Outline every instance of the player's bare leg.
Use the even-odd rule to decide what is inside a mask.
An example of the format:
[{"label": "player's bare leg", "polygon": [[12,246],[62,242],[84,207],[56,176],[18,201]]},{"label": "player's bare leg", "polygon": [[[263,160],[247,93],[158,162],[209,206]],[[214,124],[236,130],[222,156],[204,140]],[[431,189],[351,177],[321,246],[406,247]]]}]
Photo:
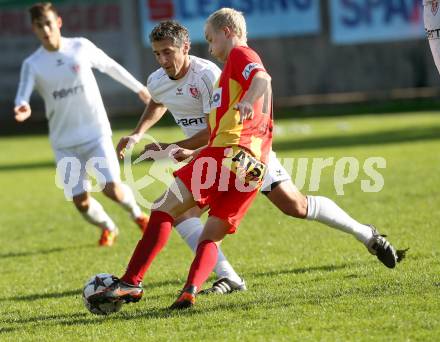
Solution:
[{"label": "player's bare leg", "polygon": [[181,215],[175,219],[175,224],[176,226],[188,219],[196,217],[200,217],[206,210],[204,209],[206,208],[202,209],[197,206],[191,208]]},{"label": "player's bare leg", "polygon": [[103,193],[108,197],[122,206],[126,210],[130,213],[132,218],[143,232],[145,230],[148,223],[148,216],[144,213],[136,202],[134,195],[131,189],[126,184],[113,182],[109,182],[105,184],[103,189]]},{"label": "player's bare leg", "polygon": [[299,192],[289,179],[279,184],[267,194],[268,199],[272,201],[284,214],[298,218],[304,218],[308,220],[316,220],[331,227],[352,235],[366,246],[370,253],[377,256],[380,261],[390,268],[393,268],[404,256],[404,251],[396,251],[393,246],[370,225],[364,225],[353,219],[332,200],[322,196],[305,196]]},{"label": "player's bare leg", "polygon": [[280,210],[286,215],[291,216],[297,218],[306,218],[307,214],[307,198],[300,192],[297,189],[289,179],[280,183],[272,190],[266,194],[267,198]]},{"label": "player's bare leg", "polygon": [[101,204],[97,200],[92,197],[86,192],[73,196],[73,202],[75,206],[85,219],[90,223],[98,227],[102,230],[101,236],[99,242],[99,246],[112,246],[118,234],[118,230],[115,224],[105,211]]}]

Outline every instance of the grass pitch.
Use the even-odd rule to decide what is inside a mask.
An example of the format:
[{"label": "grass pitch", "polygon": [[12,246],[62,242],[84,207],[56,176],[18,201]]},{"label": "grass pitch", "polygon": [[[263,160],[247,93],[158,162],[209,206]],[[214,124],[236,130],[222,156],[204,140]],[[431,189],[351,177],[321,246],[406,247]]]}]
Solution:
[{"label": "grass pitch", "polygon": [[[0,341],[162,340],[333,341],[437,341],[440,335],[440,266],[439,261],[440,233],[440,115],[426,111],[400,115],[350,116],[319,119],[284,120],[278,122],[274,147],[280,158],[333,158],[333,165],[324,169],[320,178],[319,191],[310,191],[311,170],[307,170],[302,191],[311,194],[329,196],[360,222],[373,223],[399,248],[410,247],[406,260],[393,270],[387,269],[352,237],[318,223],[307,222],[285,216],[262,195],[258,196],[235,236],[228,237],[222,247],[230,261],[247,282],[249,291],[225,296],[200,297],[194,310],[175,313],[167,310],[184,282],[192,257],[190,251],[175,232],[145,278],[145,296],[140,303],[125,306],[120,313],[106,317],[94,316],[84,309],[81,297],[82,286],[91,275],[102,272],[122,274],[140,234],[123,209],[100,195],[96,195],[122,231],[114,248],[97,248],[98,230],[86,223],[55,185],[55,168],[47,137],[41,135],[0,138],[0,272]],[[355,157],[359,162],[358,178],[343,187],[344,195],[338,195],[334,185],[335,163],[343,157]],[[361,181],[370,179],[362,167],[368,157],[383,157],[387,168],[377,170],[383,175],[384,187],[380,192],[362,192]],[[178,128],[157,128],[149,132],[163,142],[181,138]],[[142,190],[143,197],[153,199],[163,191],[161,184],[154,184]],[[151,164],[143,162],[133,167],[136,177],[144,176]],[[114,141],[128,131],[114,130]],[[294,179],[298,169],[294,160],[292,171]]]}]

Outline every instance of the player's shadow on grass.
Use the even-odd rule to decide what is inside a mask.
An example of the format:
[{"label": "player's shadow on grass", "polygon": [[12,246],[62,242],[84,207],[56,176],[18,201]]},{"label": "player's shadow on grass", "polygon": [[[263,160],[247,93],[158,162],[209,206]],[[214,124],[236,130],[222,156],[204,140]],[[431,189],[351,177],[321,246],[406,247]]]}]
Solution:
[{"label": "player's shadow on grass", "polygon": [[310,273],[323,271],[327,272],[331,272],[342,269],[348,269],[354,266],[359,265],[359,263],[354,264],[343,263],[345,264],[333,265],[327,265],[308,267],[296,268],[280,270],[269,271],[263,272],[258,272],[248,273],[253,277],[270,277],[277,276],[285,274],[301,274],[310,272]]},{"label": "player's shadow on grass", "polygon": [[34,250],[26,251],[8,252],[0,254],[0,259],[3,259],[19,257],[26,257],[31,256],[44,255],[61,252],[68,250],[75,250],[87,248],[96,248],[96,244],[86,244],[84,245],[77,245],[62,247],[55,247],[47,249]]},{"label": "player's shadow on grass", "polygon": [[[30,302],[39,300],[44,299],[57,299],[67,297],[76,296],[80,296],[82,292],[80,288],[75,290],[70,290],[61,292],[41,293],[9,297],[0,297],[0,302],[7,301],[19,301]],[[182,282],[178,280],[171,280],[169,281],[153,282],[146,284],[145,288],[148,290],[159,287],[175,285],[178,289]],[[158,295],[153,297],[156,298],[166,296],[166,294]]]},{"label": "player's shadow on grass", "polygon": [[307,138],[303,139],[282,141],[274,141],[273,146],[274,151],[291,150],[306,150],[338,147],[375,145],[394,144],[392,143],[410,142],[432,140],[440,139],[440,126],[430,126],[428,127],[417,127],[376,132],[363,133],[355,135],[341,135],[322,137]]},{"label": "player's shadow on grass", "polygon": [[44,299],[56,299],[66,297],[74,296],[78,296],[82,293],[80,289],[75,289],[77,290],[70,290],[61,292],[47,293],[43,293],[26,295],[0,298],[0,302],[3,301],[23,301],[27,302],[30,301],[34,301]]},{"label": "player's shadow on grass", "polygon": [[39,161],[41,162],[25,163],[21,163],[4,165],[0,165],[0,173],[2,172],[6,172],[22,170],[27,170],[53,168],[55,167],[55,162],[53,161]]},{"label": "player's shadow on grass", "polygon": [[8,327],[0,327],[0,335],[3,334],[11,332],[18,330],[18,328]]},{"label": "player's shadow on grass", "polygon": [[[161,308],[140,308],[136,311],[126,312],[122,311],[117,314],[109,316],[108,319],[116,321],[131,320],[160,319],[164,319],[176,317],[183,317],[183,318],[200,316],[204,317],[208,313],[229,313],[234,311],[241,312],[251,310],[262,305],[253,298],[246,301],[242,299],[237,301],[226,300],[228,301],[221,300],[224,296],[221,295],[217,296],[212,296],[210,302],[204,301],[200,297],[195,307],[188,310],[171,310],[167,307]],[[276,307],[296,306],[297,302],[292,299],[290,303],[286,303],[285,297],[281,296],[276,300],[272,299],[264,304],[265,306]],[[89,320],[86,322],[79,320],[71,322],[67,322],[67,325],[90,324]],[[237,292],[227,296],[241,296]]]},{"label": "player's shadow on grass", "polygon": [[[84,308],[84,312],[78,312],[70,314],[62,314],[40,315],[24,318],[7,318],[2,321],[6,324],[16,324],[19,326],[36,323],[46,326],[62,325],[69,326],[83,326],[88,325],[96,327],[97,325],[111,321],[123,321],[139,319],[143,320],[148,319],[156,319],[173,317],[181,315],[187,316],[200,315],[205,315],[207,311],[203,308],[181,312],[172,311],[167,308],[147,308],[141,304],[138,304],[139,310],[132,312],[126,312],[122,311],[118,313],[106,316],[100,316],[89,313]],[[227,309],[225,305],[223,309]],[[14,329],[13,327],[8,329]]]},{"label": "player's shadow on grass", "polygon": [[60,323],[67,326],[90,325],[96,326],[98,324],[110,321],[120,322],[122,321],[159,319],[164,319],[176,317],[180,317],[205,316],[207,312],[225,311],[229,311],[232,309],[240,310],[244,309],[244,310],[253,308],[256,304],[252,302],[247,303],[239,302],[241,303],[232,304],[228,302],[219,304],[214,307],[210,307],[208,308],[199,306],[189,310],[178,311],[170,309],[166,307],[162,308],[149,308],[138,304],[139,309],[135,311],[121,312],[107,316],[98,316],[90,314],[85,317],[80,317],[66,320]]},{"label": "player's shadow on grass", "polygon": [[83,318],[90,315],[86,312],[66,314],[39,315],[26,318],[17,319],[15,318],[8,318],[3,320],[4,323],[15,324],[21,325],[29,323],[38,323],[43,324],[47,323],[52,324],[58,324],[63,323],[67,321]]},{"label": "player's shadow on grass", "polygon": [[149,281],[144,284],[144,287],[147,289],[151,289],[158,288],[171,285],[176,286],[176,288],[180,288],[182,284],[182,280],[176,279],[172,279],[174,280],[154,281]]}]

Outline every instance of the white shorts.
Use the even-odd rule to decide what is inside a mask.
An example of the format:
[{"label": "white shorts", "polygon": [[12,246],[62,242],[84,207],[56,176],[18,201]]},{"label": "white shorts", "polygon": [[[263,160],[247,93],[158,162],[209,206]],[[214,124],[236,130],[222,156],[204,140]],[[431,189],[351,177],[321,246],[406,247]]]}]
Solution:
[{"label": "white shorts", "polygon": [[[57,179],[56,177],[57,186],[64,189],[65,196],[69,199],[85,192],[96,191],[101,191],[105,184],[111,182],[119,183],[121,181],[120,176],[120,168],[112,140],[110,136],[104,136],[96,140],[68,148],[54,149],[57,167]],[[89,176],[93,177],[97,186],[92,189]]]},{"label": "white shorts", "polygon": [[425,29],[433,57],[437,68],[440,73],[440,7],[440,3],[424,0],[424,21]]},{"label": "white shorts", "polygon": [[267,167],[267,172],[263,180],[263,184],[260,190],[261,192],[266,193],[270,192],[275,186],[284,181],[292,179],[288,173],[285,169],[281,164],[277,158],[275,152],[271,151],[269,157],[269,161]]}]

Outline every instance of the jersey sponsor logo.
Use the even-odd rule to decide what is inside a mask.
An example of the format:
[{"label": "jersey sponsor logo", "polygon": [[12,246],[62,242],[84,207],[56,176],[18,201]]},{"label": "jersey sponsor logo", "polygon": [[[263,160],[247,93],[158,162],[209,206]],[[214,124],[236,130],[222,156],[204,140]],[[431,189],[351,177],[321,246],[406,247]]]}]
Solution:
[{"label": "jersey sponsor logo", "polygon": [[214,90],[211,101],[211,108],[218,108],[222,105],[221,104],[222,88],[218,88]]},{"label": "jersey sponsor logo", "polygon": [[176,123],[181,126],[185,127],[195,125],[199,125],[204,123],[205,121],[206,120],[202,117],[198,118],[184,118],[176,120]]},{"label": "jersey sponsor logo", "polygon": [[257,68],[264,68],[258,63],[251,63],[247,64],[242,73],[242,74],[246,81],[247,80],[248,80],[252,71],[253,70]]},{"label": "jersey sponsor logo", "polygon": [[[191,42],[204,42],[204,22],[211,13],[223,7],[231,7],[243,12],[252,29],[248,29],[251,38],[266,37],[277,37],[281,35],[301,35],[307,33],[318,33],[320,29],[320,1],[313,0],[201,0],[139,0],[144,35],[144,43],[149,47],[148,35],[158,22],[164,20],[177,20],[191,32]],[[364,2],[369,2],[375,4],[385,2],[399,3],[404,0],[357,0]],[[351,7],[356,0],[332,0],[329,2],[338,1],[347,2]]]},{"label": "jersey sponsor logo", "polygon": [[176,96],[180,96],[183,95],[183,88],[179,87],[181,88],[177,87],[179,88],[176,88]]},{"label": "jersey sponsor logo", "polygon": [[64,61],[61,59],[57,59],[56,62],[56,66],[60,66],[64,65]]},{"label": "jersey sponsor logo", "polygon": [[189,92],[190,96],[191,96],[196,99],[199,99],[200,95],[199,90],[195,87],[189,87]]},{"label": "jersey sponsor logo", "polygon": [[431,30],[425,29],[426,35],[428,40],[435,39],[439,39],[440,37],[440,28]]},{"label": "jersey sponsor logo", "polygon": [[405,39],[422,37],[423,22],[422,3],[426,3],[426,13],[432,11],[436,11],[437,4],[432,3],[431,0],[401,0],[397,1],[391,0],[339,0],[337,1],[329,1],[330,10],[332,42],[339,44],[355,44],[367,42],[382,41],[391,41]]},{"label": "jersey sponsor logo", "polygon": [[72,66],[71,64],[71,70],[74,72],[72,73],[78,74],[80,70],[80,65],[78,64],[73,64]]},{"label": "jersey sponsor logo", "polygon": [[261,183],[266,171],[266,165],[257,160],[257,159],[245,151],[241,149],[232,159],[233,164],[232,165],[231,171],[235,172],[240,179],[244,180],[245,183],[256,182]]},{"label": "jersey sponsor logo", "polygon": [[62,99],[71,95],[77,95],[75,94],[84,92],[84,88],[83,85],[79,85],[71,88],[64,88],[59,90],[53,91],[52,95],[53,95],[54,100],[61,99]]}]

